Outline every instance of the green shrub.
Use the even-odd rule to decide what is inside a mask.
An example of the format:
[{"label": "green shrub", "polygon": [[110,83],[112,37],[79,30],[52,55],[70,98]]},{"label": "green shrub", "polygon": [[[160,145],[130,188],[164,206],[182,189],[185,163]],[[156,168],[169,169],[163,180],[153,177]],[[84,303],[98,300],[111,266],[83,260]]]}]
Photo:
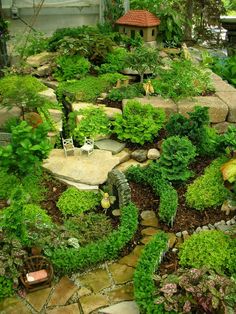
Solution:
[{"label": "green shrub", "polygon": [[81,145],[84,143],[84,139],[85,137],[96,138],[96,136],[100,135],[105,136],[109,134],[110,134],[110,123],[109,119],[102,108],[96,108],[91,107],[91,108],[82,109],[78,111],[78,114],[83,116],[82,120],[80,122],[77,126],[73,131],[73,136]]},{"label": "green shrub", "polygon": [[223,157],[217,159],[213,161],[211,165],[206,168],[203,175],[197,178],[193,183],[188,186],[187,191],[185,196],[186,198],[186,202],[189,206],[193,208],[201,211],[210,207],[215,207],[222,204],[227,198],[230,192],[224,187],[224,182],[221,173],[220,168],[227,160],[227,158]]},{"label": "green shrub", "polygon": [[17,47],[17,52],[19,52],[21,56],[26,57],[40,53],[48,49],[48,38],[41,32],[35,32],[35,31],[32,33],[27,35],[27,42],[24,41],[24,45],[23,45],[18,48]]},{"label": "green shrub", "polygon": [[26,121],[22,121],[17,127],[12,128],[12,136],[11,143],[4,147],[0,147],[0,167],[7,171],[11,173],[15,173],[23,177],[26,174],[34,172],[42,163],[43,159],[47,157],[50,151],[51,147],[50,143],[47,137],[47,130],[43,124],[41,124],[36,128],[33,129],[32,127],[28,125]]},{"label": "green shrub", "polygon": [[158,314],[165,313],[163,305],[155,304],[154,299],[156,289],[155,284],[153,280],[154,273],[161,261],[163,254],[167,251],[168,245],[168,239],[165,233],[161,232],[156,234],[153,238],[145,247],[138,262],[134,275],[134,298],[137,303],[141,313],[150,314]]},{"label": "green shrub", "polygon": [[73,187],[69,187],[66,191],[62,193],[58,200],[57,205],[59,209],[65,216],[70,215],[78,216],[79,215],[86,211],[93,209],[99,204],[100,200],[100,195],[93,192],[85,191],[81,191]]},{"label": "green shrub", "polygon": [[89,71],[91,65],[89,61],[83,57],[76,55],[74,56],[60,56],[56,59],[57,67],[55,71],[53,76],[59,81],[63,81],[75,79],[79,79],[85,76]]},{"label": "green shrub", "polygon": [[155,277],[157,296],[154,302],[164,306],[165,313],[207,313],[220,313],[225,311],[233,314],[236,303],[236,286],[234,280],[225,276],[220,275],[211,270],[203,269],[197,269],[180,269],[166,276],[157,276]]},{"label": "green shrub", "polygon": [[217,272],[222,273],[227,270],[227,264],[230,257],[231,242],[232,242],[231,238],[227,235],[220,231],[212,230],[210,231],[203,231],[199,233],[193,235],[184,242],[180,250],[179,255],[179,261],[180,265],[184,267],[188,267],[199,268],[206,267]]},{"label": "green shrub", "polygon": [[47,253],[49,256],[56,270],[67,274],[73,271],[79,271],[109,259],[113,259],[117,257],[121,249],[131,240],[135,233],[137,229],[138,225],[138,212],[136,207],[131,203],[122,208],[121,209],[121,220],[119,228],[111,233],[107,238],[99,240],[93,243],[79,249],[69,248],[57,248]]},{"label": "green shrub", "polygon": [[178,101],[183,98],[196,96],[199,95],[203,95],[210,90],[214,90],[211,85],[210,72],[204,69],[188,60],[179,60],[177,61],[173,61],[170,69],[161,69],[158,74],[160,74],[158,78],[152,80],[152,84],[156,93],[160,94],[163,98],[171,98]]},{"label": "green shrub", "polygon": [[112,73],[120,71],[124,69],[125,65],[125,61],[128,53],[126,49],[121,47],[117,47],[119,48],[115,48],[112,52],[108,53],[104,61],[106,62],[102,64],[99,70],[99,74],[108,73]]},{"label": "green shrub", "polygon": [[3,276],[0,276],[0,300],[11,296],[13,295],[13,284],[12,280],[7,278]]},{"label": "green shrub", "polygon": [[12,187],[16,187],[15,186],[20,183],[19,182],[18,178],[12,174],[8,174],[5,170],[1,169],[0,172],[0,199],[8,199],[10,196],[12,189]]},{"label": "green shrub", "polygon": [[214,58],[212,63],[210,66],[210,67],[213,71],[214,72],[220,76],[225,80],[226,80],[231,84],[236,87],[236,78],[235,80],[236,74],[236,65],[235,67],[236,61],[236,57],[235,55],[227,58]]},{"label": "green shrub", "polygon": [[11,128],[14,127],[15,127],[20,124],[21,120],[19,117],[12,117],[7,120],[6,121],[1,128],[2,128],[2,130],[8,133],[11,133]]},{"label": "green shrub", "polygon": [[141,84],[134,84],[130,85],[126,86],[128,87],[115,88],[110,91],[107,96],[108,99],[114,101],[121,101],[124,99],[131,99],[137,97],[141,97],[143,96],[142,92],[143,88],[139,85]]},{"label": "green shrub", "polygon": [[219,145],[219,149],[221,149],[221,151],[225,151],[224,150],[230,153],[236,150],[236,127],[232,126],[229,126],[226,132],[220,136],[220,141],[219,139],[220,144]]},{"label": "green shrub", "polygon": [[219,140],[215,130],[209,128],[210,124],[209,120],[208,107],[195,106],[193,112],[188,112],[189,118],[186,117],[178,113],[171,115],[166,125],[166,129],[168,133],[168,136],[175,136],[177,135],[182,137],[186,135],[196,147],[198,155],[215,155],[218,148]]},{"label": "green shrub", "polygon": [[142,145],[146,142],[151,142],[158,133],[159,130],[163,127],[165,119],[165,114],[163,109],[157,109],[153,107],[149,104],[143,106],[139,101],[131,100],[127,102],[122,115],[118,114],[115,119],[113,123],[114,127],[114,132],[117,136],[119,140],[127,140],[133,143],[141,144]]},{"label": "green shrub", "polygon": [[108,218],[105,214],[99,214],[91,212],[85,215],[77,217],[72,217],[64,221],[64,226],[70,237],[77,238],[79,243],[83,246],[102,238],[106,237],[112,230],[112,225]]},{"label": "green shrub", "polygon": [[188,168],[190,162],[195,158],[196,154],[196,148],[187,137],[172,136],[163,141],[162,148],[162,153],[159,162],[161,172],[163,178],[172,181],[179,180],[184,181],[188,179],[192,174],[192,173]]}]

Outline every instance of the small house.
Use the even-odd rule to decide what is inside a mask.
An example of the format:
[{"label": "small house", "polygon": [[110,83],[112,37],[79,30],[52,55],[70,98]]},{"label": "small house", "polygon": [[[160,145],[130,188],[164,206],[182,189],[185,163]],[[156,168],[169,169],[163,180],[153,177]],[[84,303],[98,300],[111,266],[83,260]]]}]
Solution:
[{"label": "small house", "polygon": [[145,42],[151,42],[156,40],[157,32],[157,28],[159,24],[160,26],[160,20],[153,14],[145,10],[129,10],[125,15],[119,18],[116,22],[116,23],[119,27],[119,32],[120,32],[127,35],[132,38],[135,38],[138,34],[142,37]]}]

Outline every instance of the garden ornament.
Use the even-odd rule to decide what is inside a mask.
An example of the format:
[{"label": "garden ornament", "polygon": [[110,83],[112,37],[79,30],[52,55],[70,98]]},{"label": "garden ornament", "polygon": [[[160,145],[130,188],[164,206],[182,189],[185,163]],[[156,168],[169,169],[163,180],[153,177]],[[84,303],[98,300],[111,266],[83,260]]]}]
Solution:
[{"label": "garden ornament", "polygon": [[191,62],[192,58],[191,55],[187,46],[184,42],[182,45],[182,49],[183,51],[184,57],[186,60],[190,60]]},{"label": "garden ornament", "polygon": [[101,205],[105,211],[115,202],[116,197],[114,196],[109,196],[109,194],[108,193],[104,193],[102,190],[101,192],[103,196],[102,200],[101,201]]},{"label": "garden ornament", "polygon": [[146,95],[147,96],[148,96],[153,93],[154,93],[154,89],[151,83],[151,80],[148,80],[147,83],[143,83],[143,87],[145,91]]},{"label": "garden ornament", "polygon": [[83,152],[87,152],[88,156],[89,155],[93,152],[94,148],[94,140],[89,138],[85,137],[84,144],[80,149],[80,155]]},{"label": "garden ornament", "polygon": [[70,150],[71,151],[74,153],[75,148],[73,143],[73,139],[72,138],[64,139],[62,137],[62,142],[65,155],[67,158],[67,154]]}]

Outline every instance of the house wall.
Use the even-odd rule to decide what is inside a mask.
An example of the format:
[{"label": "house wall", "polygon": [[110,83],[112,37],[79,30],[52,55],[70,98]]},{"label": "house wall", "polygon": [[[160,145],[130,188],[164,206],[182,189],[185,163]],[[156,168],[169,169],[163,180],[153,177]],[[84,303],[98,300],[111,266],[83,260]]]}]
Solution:
[{"label": "house wall", "polygon": [[[156,39],[157,31],[157,27],[145,28],[137,27],[133,26],[121,25],[119,27],[119,32],[127,35],[130,37],[132,37],[132,32],[135,32],[135,36],[138,34],[140,34],[143,38],[144,41],[147,42],[155,41]],[[154,31],[154,36],[152,33],[153,29]]]}]

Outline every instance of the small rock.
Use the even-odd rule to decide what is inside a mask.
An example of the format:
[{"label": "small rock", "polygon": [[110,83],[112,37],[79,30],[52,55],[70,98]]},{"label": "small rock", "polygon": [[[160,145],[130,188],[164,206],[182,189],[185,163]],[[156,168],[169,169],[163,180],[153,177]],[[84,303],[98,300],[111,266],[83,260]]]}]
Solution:
[{"label": "small rock", "polygon": [[151,241],[152,237],[150,236],[147,236],[143,237],[140,241],[141,243],[145,245],[149,243]]},{"label": "small rock", "polygon": [[151,227],[147,227],[149,228],[146,228],[141,231],[141,234],[146,236],[150,236],[154,235],[159,232],[159,230],[155,228]]},{"label": "small rock", "polygon": [[121,213],[119,209],[116,209],[112,211],[112,215],[116,217],[118,217],[122,214]]},{"label": "small rock", "polygon": [[174,253],[178,252],[178,249],[177,248],[173,248],[172,251]]},{"label": "small rock", "polygon": [[176,235],[176,237],[181,238],[182,236],[182,232],[177,232]]},{"label": "small rock", "polygon": [[222,224],[225,224],[225,220],[221,220],[220,223],[220,224],[224,225]]},{"label": "small rock", "polygon": [[134,150],[136,151],[132,152],[131,157],[135,160],[139,162],[143,162],[147,160],[147,150],[143,150],[141,149],[139,150]]},{"label": "small rock", "polygon": [[204,226],[203,225],[202,230],[209,230],[209,227],[208,226]]},{"label": "small rock", "polygon": [[233,217],[231,220],[231,224],[235,224],[236,222],[236,221]]},{"label": "small rock", "polygon": [[229,226],[228,226],[224,224],[221,224],[217,225],[216,229],[220,231],[223,231],[224,232],[229,230]]},{"label": "small rock", "polygon": [[196,233],[198,233],[202,231],[202,229],[203,228],[199,227],[196,229]]},{"label": "small rock", "polygon": [[169,248],[173,248],[175,244],[177,239],[175,234],[173,233],[168,233],[168,244]]},{"label": "small rock", "polygon": [[231,224],[231,220],[227,220],[229,221],[226,221],[226,225],[230,226]]},{"label": "small rock", "polygon": [[215,228],[215,226],[211,224],[208,224],[208,226],[210,230],[214,230]]},{"label": "small rock", "polygon": [[154,149],[149,149],[147,154],[147,158],[151,160],[155,160],[159,158],[160,157],[160,153],[157,149],[153,148]]},{"label": "small rock", "polygon": [[222,223],[219,222],[217,222],[213,225],[216,227]]},{"label": "small rock", "polygon": [[184,241],[187,240],[188,237],[189,239],[190,235],[188,234],[188,230],[187,232],[186,230],[182,232],[182,234]]}]

